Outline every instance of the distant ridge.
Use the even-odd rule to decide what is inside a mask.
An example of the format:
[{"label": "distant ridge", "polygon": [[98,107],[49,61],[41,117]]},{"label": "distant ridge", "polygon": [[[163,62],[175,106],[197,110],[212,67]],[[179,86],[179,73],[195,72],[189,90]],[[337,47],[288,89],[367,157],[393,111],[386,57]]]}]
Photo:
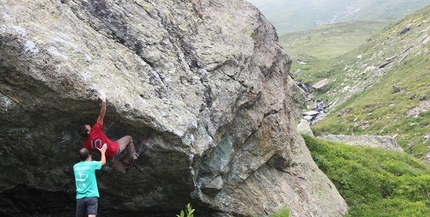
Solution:
[{"label": "distant ridge", "polygon": [[430,4],[428,0],[385,0],[381,1],[375,0],[368,1],[362,0],[324,0],[314,1],[306,0],[302,1],[290,0],[247,0],[256,6],[276,28],[279,35],[295,32],[313,29],[320,25],[337,23],[355,20],[394,19],[400,18]]}]

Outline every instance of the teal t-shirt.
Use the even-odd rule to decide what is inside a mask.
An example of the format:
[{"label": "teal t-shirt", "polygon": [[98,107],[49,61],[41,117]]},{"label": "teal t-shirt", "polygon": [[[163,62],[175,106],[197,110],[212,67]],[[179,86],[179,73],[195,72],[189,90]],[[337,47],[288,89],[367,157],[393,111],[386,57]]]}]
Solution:
[{"label": "teal t-shirt", "polygon": [[78,199],[90,197],[99,197],[99,193],[97,183],[96,177],[95,170],[100,170],[102,166],[100,161],[81,161],[73,166],[74,174],[75,178],[76,192],[76,199]]}]

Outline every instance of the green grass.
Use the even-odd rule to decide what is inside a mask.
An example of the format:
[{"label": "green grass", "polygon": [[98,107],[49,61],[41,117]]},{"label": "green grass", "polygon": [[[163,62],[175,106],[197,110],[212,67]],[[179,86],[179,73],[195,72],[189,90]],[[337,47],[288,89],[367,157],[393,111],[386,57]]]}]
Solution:
[{"label": "green grass", "polygon": [[[357,135],[381,135],[394,137],[400,146],[413,156],[419,159],[425,159],[430,147],[427,138],[430,134],[430,108],[421,108],[419,113],[409,116],[410,110],[418,107],[423,103],[430,102],[430,54],[428,50],[428,45],[422,44],[424,34],[419,33],[423,31],[428,27],[426,19],[430,16],[430,5],[416,13],[390,24],[379,33],[374,35],[368,39],[358,48],[338,57],[324,61],[317,62],[313,65],[301,69],[304,75],[296,79],[303,82],[308,82],[312,84],[324,78],[329,78],[329,84],[324,90],[315,93],[315,99],[321,99],[328,104],[337,103],[329,108],[326,118],[312,127],[316,135],[334,134]],[[398,56],[390,66],[383,69],[377,69],[379,65],[385,62],[387,57]],[[400,36],[399,32],[409,23],[414,23],[414,29],[407,33]],[[353,93],[343,90],[346,86],[356,87]],[[371,66],[376,67],[373,71],[364,72],[366,68]],[[400,88],[398,92],[394,91],[394,86]],[[408,55],[403,58],[406,50]],[[361,58],[357,58],[360,54]]]},{"label": "green grass", "polygon": [[279,40],[285,51],[287,53],[295,60],[300,60],[307,61],[309,57],[314,57],[320,59],[330,59],[346,53],[358,47],[370,36],[378,32],[391,22],[387,20],[376,20],[374,21],[359,21],[340,23],[329,25],[324,25],[312,30],[298,32],[282,35],[280,36]]},{"label": "green grass", "polygon": [[320,168],[336,186],[339,192],[346,201],[349,206],[349,210],[347,216],[379,216],[383,217],[402,216],[428,216],[430,212],[430,169],[426,164],[407,154],[370,148],[366,148],[348,145],[341,143],[330,142],[316,139],[307,135],[303,136],[314,160]]},{"label": "green grass", "polygon": [[[314,130],[334,134],[351,134],[360,135],[364,134],[393,136],[398,135],[396,139],[402,146],[405,150],[410,150],[413,155],[418,158],[424,158],[428,150],[424,137],[430,132],[430,112],[424,110],[415,116],[411,117],[406,116],[409,110],[421,104],[421,102],[430,100],[430,92],[429,88],[430,80],[430,73],[428,70],[429,56],[419,56],[409,60],[406,60],[405,64],[394,67],[385,77],[378,82],[371,84],[373,86],[367,90],[353,96],[340,106],[332,110],[330,114],[321,122],[313,126]],[[338,116],[339,112],[346,110],[350,111],[345,116]],[[319,98],[330,101],[330,97],[326,94]],[[393,92],[393,85],[398,87],[402,90],[398,92]],[[332,83],[332,87],[340,84]]]},{"label": "green grass", "polygon": [[270,215],[270,217],[288,217],[290,216],[289,212],[290,211],[285,208],[283,208]]}]

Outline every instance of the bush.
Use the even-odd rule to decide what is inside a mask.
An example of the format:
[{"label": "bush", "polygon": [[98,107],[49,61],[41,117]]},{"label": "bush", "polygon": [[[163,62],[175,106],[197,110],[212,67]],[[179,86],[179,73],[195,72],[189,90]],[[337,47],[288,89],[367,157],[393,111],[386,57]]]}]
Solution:
[{"label": "bush", "polygon": [[342,196],[346,201],[350,207],[347,216],[428,216],[430,212],[430,168],[425,164],[408,154],[371,148],[367,148],[354,146],[322,140],[306,135],[302,135],[311,153],[314,160],[318,166],[329,178],[335,185]]}]

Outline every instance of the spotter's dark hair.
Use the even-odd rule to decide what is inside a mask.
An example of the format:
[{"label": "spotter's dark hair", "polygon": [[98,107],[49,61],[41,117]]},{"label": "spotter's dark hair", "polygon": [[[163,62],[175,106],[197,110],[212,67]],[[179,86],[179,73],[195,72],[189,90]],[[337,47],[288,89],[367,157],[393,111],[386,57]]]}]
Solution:
[{"label": "spotter's dark hair", "polygon": [[83,148],[79,150],[79,157],[81,161],[84,161],[88,158],[89,152],[86,148]]}]

